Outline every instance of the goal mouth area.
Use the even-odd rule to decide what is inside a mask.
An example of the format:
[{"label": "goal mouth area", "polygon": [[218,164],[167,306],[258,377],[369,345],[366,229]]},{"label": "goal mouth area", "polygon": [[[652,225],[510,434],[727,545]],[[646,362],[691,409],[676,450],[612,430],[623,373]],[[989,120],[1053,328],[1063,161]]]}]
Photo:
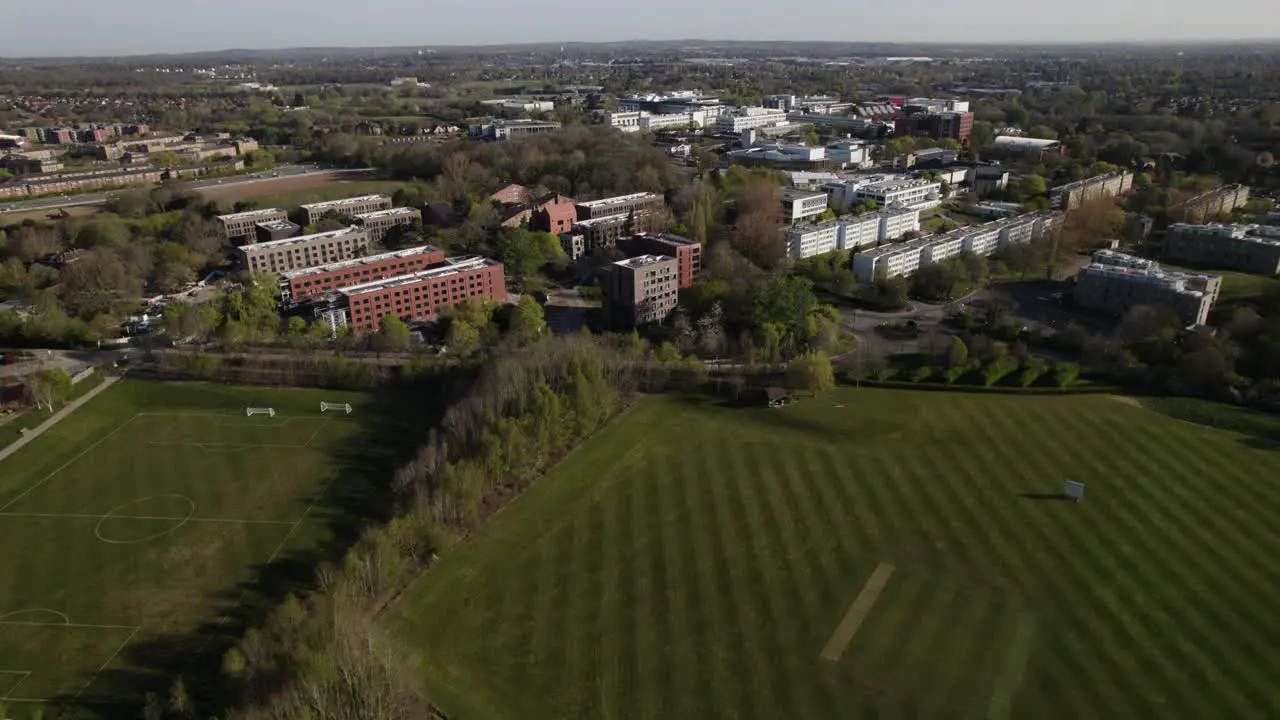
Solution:
[{"label": "goal mouth area", "polygon": [[265,408],[245,407],[245,413],[246,417],[251,417],[257,415],[266,415],[270,417],[275,417],[276,413],[275,408]]},{"label": "goal mouth area", "polygon": [[349,415],[354,411],[350,403],[331,403],[322,401],[320,404],[320,409],[321,413],[330,412],[342,412]]}]

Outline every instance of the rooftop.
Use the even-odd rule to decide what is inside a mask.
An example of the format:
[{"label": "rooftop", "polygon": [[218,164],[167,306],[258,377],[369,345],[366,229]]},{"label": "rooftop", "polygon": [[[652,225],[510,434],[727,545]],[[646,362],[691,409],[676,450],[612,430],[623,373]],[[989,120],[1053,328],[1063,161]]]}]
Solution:
[{"label": "rooftop", "polygon": [[336,200],[305,204],[299,206],[305,210],[311,210],[333,208],[382,200],[388,202],[392,201],[388,196],[380,195],[367,195]]},{"label": "rooftop", "polygon": [[614,205],[629,203],[638,200],[648,198],[656,198],[661,197],[654,193],[646,192],[642,192],[590,201],[578,202],[577,205],[592,208],[602,208]]},{"label": "rooftop", "polygon": [[1002,148],[1011,149],[1042,150],[1051,148],[1059,145],[1059,141],[1052,139],[1044,139],[1002,135],[994,138],[994,146]]},{"label": "rooftop", "polygon": [[[574,227],[585,227],[589,228],[599,225],[604,225],[612,223],[624,223],[631,219],[628,214],[617,214],[583,220],[578,220],[574,223]],[[646,216],[651,214],[643,211],[636,214],[636,217]]]},{"label": "rooftop", "polygon": [[266,242],[243,246],[239,249],[246,251],[270,248],[276,248],[309,243],[316,240],[342,237],[349,235],[359,235],[367,238],[364,231],[358,228],[349,227],[343,229]]},{"label": "rooftop", "polygon": [[636,237],[640,237],[651,240],[658,241],[674,245],[700,245],[697,241],[678,235],[671,233],[651,232],[636,233]]},{"label": "rooftop", "polygon": [[794,188],[784,188],[782,191],[782,199],[785,201],[792,201],[816,198],[827,198],[824,192],[802,190]]},{"label": "rooftop", "polygon": [[442,262],[421,271],[356,285],[338,289],[339,292],[349,297],[415,284],[429,280],[488,267],[502,265],[496,261],[479,255],[448,257]]},{"label": "rooftop", "polygon": [[388,209],[365,213],[357,214],[353,217],[363,220],[376,219],[388,217],[402,216],[411,215],[416,216],[420,215],[420,210],[414,208],[402,207]]},{"label": "rooftop", "polygon": [[385,261],[410,257],[421,254],[437,252],[438,248],[428,245],[410,248],[347,260],[315,267],[284,272],[279,276],[283,281],[316,274],[341,270],[354,267],[359,267]]},{"label": "rooftop", "polygon": [[667,262],[673,262],[675,258],[665,255],[647,254],[614,262],[613,265],[628,268],[639,268],[655,264]]},{"label": "rooftop", "polygon": [[1052,192],[1059,192],[1068,191],[1117,178],[1129,173],[1125,170],[1118,170],[1104,174],[1072,182],[1052,188]]},{"label": "rooftop", "polygon": [[885,257],[910,252],[917,252],[924,247],[932,243],[933,238],[918,238],[907,242],[885,245],[863,252],[859,253],[859,255],[872,258]]},{"label": "rooftop", "polygon": [[288,220],[282,219],[263,222],[256,223],[256,226],[269,230],[297,230],[300,226]]}]

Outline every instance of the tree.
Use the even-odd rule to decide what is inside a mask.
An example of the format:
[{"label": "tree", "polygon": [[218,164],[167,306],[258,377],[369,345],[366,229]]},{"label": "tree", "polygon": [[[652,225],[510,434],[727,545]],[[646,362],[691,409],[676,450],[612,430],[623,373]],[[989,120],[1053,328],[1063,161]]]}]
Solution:
[{"label": "tree", "polygon": [[531,231],[526,228],[502,228],[498,234],[496,245],[498,259],[502,262],[507,273],[523,282],[525,278],[536,275],[543,266],[564,256],[557,238],[549,233]]},{"label": "tree", "polygon": [[35,373],[26,377],[25,391],[28,399],[38,408],[45,407],[52,413],[56,404],[63,402],[70,394],[73,384],[66,372],[59,368],[50,368]]},{"label": "tree", "polygon": [[543,335],[547,328],[542,307],[531,295],[522,295],[513,312],[508,330],[509,334],[516,338],[521,342],[533,342]]},{"label": "tree", "polygon": [[952,338],[952,341],[947,354],[947,364],[948,368],[952,368],[962,366],[967,362],[969,354],[967,346],[960,337],[956,336]]},{"label": "tree", "polygon": [[181,159],[177,153],[166,151],[151,153],[147,156],[147,160],[152,166],[163,168],[175,167],[181,163]]},{"label": "tree", "polygon": [[819,351],[813,351],[797,357],[789,363],[787,373],[789,385],[795,388],[806,389],[815,394],[832,390],[835,386],[834,372],[829,358],[825,352]]},{"label": "tree", "polygon": [[141,296],[142,282],[123,262],[118,254],[105,249],[94,251],[64,267],[59,278],[63,287],[62,298],[67,311],[85,319],[108,312],[117,304],[134,301]]},{"label": "tree", "polygon": [[382,317],[379,324],[379,329],[373,340],[376,349],[380,352],[403,352],[409,349],[411,342],[411,333],[404,321],[394,315],[389,314]]},{"label": "tree", "polygon": [[455,316],[451,321],[445,340],[449,352],[464,357],[468,356],[478,348],[480,336],[478,330],[471,324]]},{"label": "tree", "polygon": [[263,149],[256,149],[247,153],[245,157],[245,165],[259,171],[272,169],[276,164],[276,157],[271,151]]}]

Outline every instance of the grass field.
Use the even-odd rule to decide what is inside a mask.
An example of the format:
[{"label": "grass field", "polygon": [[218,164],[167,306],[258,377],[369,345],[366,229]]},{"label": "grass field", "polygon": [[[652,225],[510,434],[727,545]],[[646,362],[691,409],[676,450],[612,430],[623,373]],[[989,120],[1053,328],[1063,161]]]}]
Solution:
[{"label": "grass field", "polygon": [[403,186],[403,182],[382,180],[335,180],[332,174],[308,176],[294,176],[277,180],[238,184],[200,190],[206,197],[228,206],[237,200],[252,199],[262,207],[277,207],[292,209],[302,204],[327,201],[369,194],[392,194]]},{"label": "grass field", "polygon": [[[336,511],[324,498],[327,485],[342,476],[344,444],[361,428],[361,413],[319,415],[320,399],[364,405],[368,398],[362,394],[123,380],[0,464],[0,636],[0,701],[14,710],[44,699],[123,699],[158,671],[176,672],[199,648],[181,645],[192,637],[215,635],[227,616],[241,606],[255,573],[273,561],[319,545],[328,531],[328,515]],[[245,417],[246,405],[275,407],[277,415]]]},{"label": "grass field", "polygon": [[[728,408],[706,401],[650,397],[598,434],[417,582],[394,607],[389,621],[408,642],[433,695],[454,720],[481,718],[1144,718],[1277,717],[1280,701],[1273,670],[1280,641],[1280,568],[1272,560],[1280,550],[1280,452],[1272,441],[1181,421],[1107,396],[1023,397],[844,389],[782,410]],[[1077,505],[1051,498],[1066,477],[1087,483],[1087,498]]]}]

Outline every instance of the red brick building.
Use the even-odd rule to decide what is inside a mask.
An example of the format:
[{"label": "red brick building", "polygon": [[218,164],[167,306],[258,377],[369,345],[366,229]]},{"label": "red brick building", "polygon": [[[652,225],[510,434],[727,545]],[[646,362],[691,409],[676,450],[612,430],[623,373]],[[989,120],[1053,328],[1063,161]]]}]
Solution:
[{"label": "red brick building", "polygon": [[444,252],[432,246],[422,246],[333,263],[326,265],[281,273],[280,278],[281,302],[299,302],[349,286],[364,284],[388,278],[415,272],[444,261]]},{"label": "red brick building", "polygon": [[540,202],[533,210],[530,222],[531,229],[558,235],[571,230],[578,217],[577,210],[574,199],[562,195],[556,194]]},{"label": "red brick building", "polygon": [[373,331],[378,328],[381,318],[387,315],[394,315],[407,322],[432,318],[441,310],[472,297],[479,297],[502,301],[506,295],[504,269],[502,263],[480,256],[461,256],[450,258],[419,271],[339,289],[346,301],[349,325],[356,331]]},{"label": "red brick building", "polygon": [[701,243],[670,233],[649,232],[636,234],[628,238],[619,239],[618,248],[629,257],[644,255],[657,255],[673,257],[677,260],[678,284],[680,288],[688,287],[701,270]]}]

